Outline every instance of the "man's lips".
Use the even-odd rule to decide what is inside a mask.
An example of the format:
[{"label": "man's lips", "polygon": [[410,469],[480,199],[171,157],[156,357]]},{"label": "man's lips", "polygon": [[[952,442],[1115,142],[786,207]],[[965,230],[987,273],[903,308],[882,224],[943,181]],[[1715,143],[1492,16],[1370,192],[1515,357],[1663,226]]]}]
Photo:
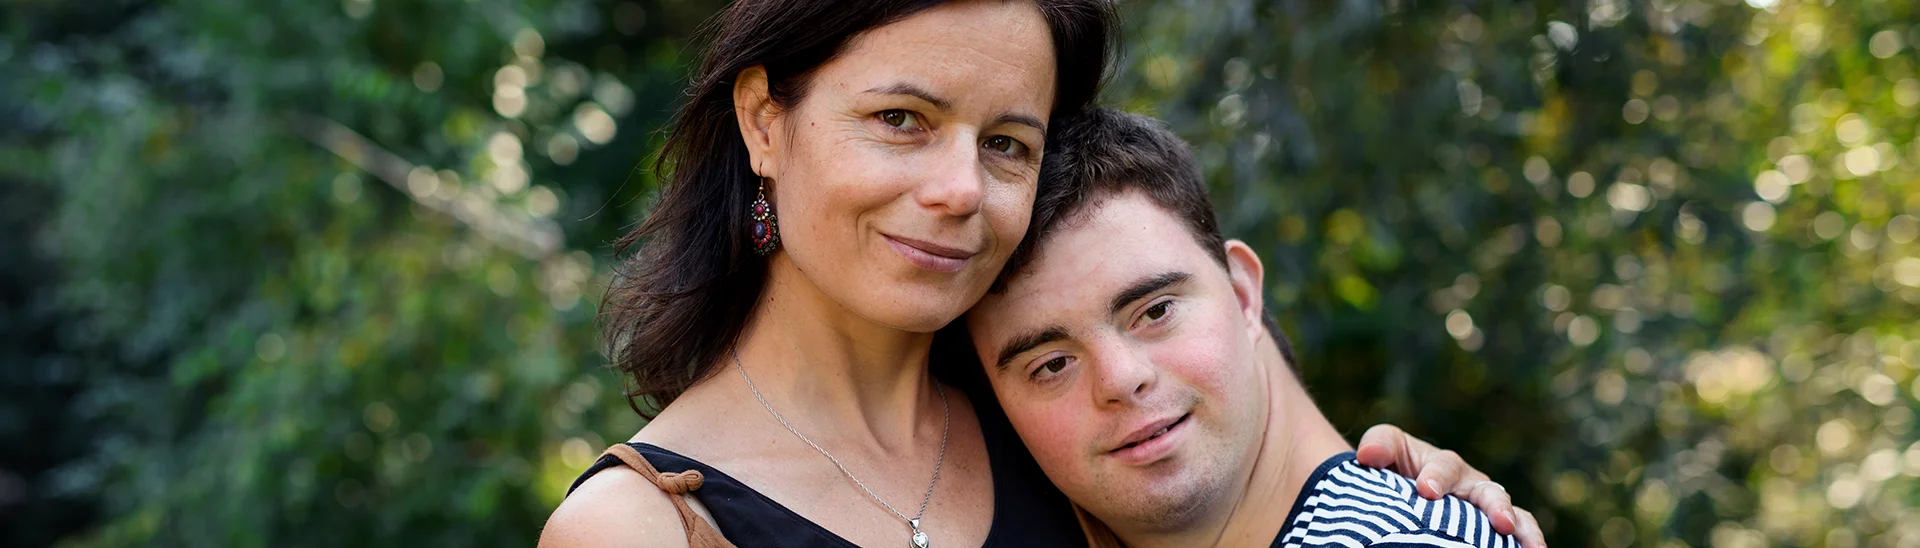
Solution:
[{"label": "man's lips", "polygon": [[965,266],[967,260],[976,255],[978,251],[970,251],[914,239],[882,234],[890,246],[912,264],[925,269],[943,272],[954,272]]},{"label": "man's lips", "polygon": [[1124,438],[1120,442],[1114,449],[1109,450],[1109,453],[1117,452],[1128,449],[1161,436],[1182,423],[1191,416],[1190,412],[1174,417],[1155,421],[1142,426],[1136,429]]}]

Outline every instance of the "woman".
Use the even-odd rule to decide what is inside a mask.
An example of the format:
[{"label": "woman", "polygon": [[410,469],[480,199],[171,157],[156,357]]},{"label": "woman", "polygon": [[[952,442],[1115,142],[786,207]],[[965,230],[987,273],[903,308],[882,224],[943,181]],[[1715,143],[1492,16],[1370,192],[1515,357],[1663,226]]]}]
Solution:
[{"label": "woman", "polygon": [[[619,244],[639,247],[606,298],[609,341],[634,396],[659,409],[648,426],[589,469],[548,523],[542,544],[680,546],[714,542],[713,528],[740,546],[1057,545],[1085,542],[1064,499],[1040,474],[1001,417],[931,377],[927,367],[933,334],[981,298],[1027,230],[1049,120],[1075,112],[1093,99],[1109,58],[1113,14],[1107,0],[906,2],[902,1],[742,0],[727,8],[661,158],[669,180],[649,219]],[[1394,432],[1366,449],[1373,461],[1430,462],[1442,486],[1482,479],[1449,454],[1433,451]],[[1494,513],[1506,498],[1482,488],[1480,505]]]}]

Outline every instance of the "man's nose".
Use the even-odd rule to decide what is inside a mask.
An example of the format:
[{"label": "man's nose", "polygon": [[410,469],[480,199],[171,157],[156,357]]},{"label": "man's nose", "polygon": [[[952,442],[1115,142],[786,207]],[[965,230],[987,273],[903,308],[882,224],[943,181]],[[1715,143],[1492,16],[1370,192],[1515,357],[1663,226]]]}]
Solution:
[{"label": "man's nose", "polygon": [[1157,382],[1158,370],[1144,353],[1116,341],[1103,350],[1092,353],[1096,403],[1103,406],[1116,405],[1132,405],[1147,396]]}]

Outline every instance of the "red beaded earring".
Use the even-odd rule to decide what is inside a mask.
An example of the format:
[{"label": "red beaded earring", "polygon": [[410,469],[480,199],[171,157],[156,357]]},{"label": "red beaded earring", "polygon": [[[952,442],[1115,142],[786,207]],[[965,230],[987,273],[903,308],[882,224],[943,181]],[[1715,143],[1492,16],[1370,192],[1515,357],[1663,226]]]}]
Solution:
[{"label": "red beaded earring", "polygon": [[756,198],[750,205],[750,215],[753,220],[752,231],[752,241],[755,252],[762,256],[768,255],[779,246],[780,240],[778,231],[777,218],[772,206],[767,202],[765,194],[765,178],[761,178]]}]

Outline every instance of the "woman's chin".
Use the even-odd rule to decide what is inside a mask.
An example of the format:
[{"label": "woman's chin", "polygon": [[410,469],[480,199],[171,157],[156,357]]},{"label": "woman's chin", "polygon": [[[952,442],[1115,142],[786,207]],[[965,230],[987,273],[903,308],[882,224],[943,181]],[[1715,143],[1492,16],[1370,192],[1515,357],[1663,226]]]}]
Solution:
[{"label": "woman's chin", "polygon": [[825,270],[799,269],[826,299],[838,304],[843,309],[871,323],[913,333],[933,333],[960,317],[985,294],[991,279],[971,270],[939,276],[927,276],[917,271],[890,272],[883,268],[861,269],[840,269],[834,274],[826,274]]},{"label": "woman's chin", "polygon": [[877,323],[913,333],[934,333],[965,313],[966,307],[956,306],[950,303],[927,303],[921,307],[890,306],[869,318]]},{"label": "woman's chin", "polygon": [[962,315],[972,305],[960,295],[928,295],[905,292],[890,294],[886,292],[869,292],[852,302],[842,301],[861,316],[874,323],[905,331],[917,333],[934,333]]}]

